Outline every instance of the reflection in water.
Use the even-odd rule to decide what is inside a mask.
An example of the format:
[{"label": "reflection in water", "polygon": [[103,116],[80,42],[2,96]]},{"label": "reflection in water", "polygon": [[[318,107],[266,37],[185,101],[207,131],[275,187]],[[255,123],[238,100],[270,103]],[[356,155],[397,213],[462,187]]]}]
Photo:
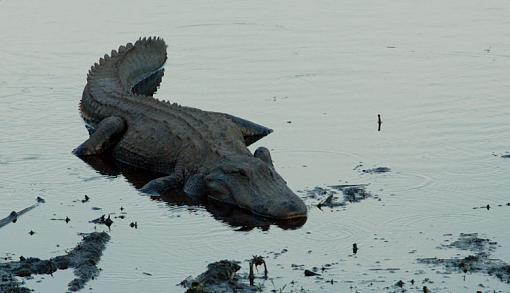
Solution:
[{"label": "reflection in water", "polygon": [[[302,218],[290,220],[275,220],[257,216],[247,211],[234,206],[206,199],[198,201],[189,197],[181,190],[172,190],[160,196],[151,197],[153,200],[166,202],[167,204],[175,206],[203,206],[206,210],[212,214],[215,219],[228,224],[233,227],[238,231],[248,231],[258,227],[264,231],[268,230],[271,225],[275,225],[283,229],[295,229],[299,228],[305,224],[307,218]],[[92,156],[88,157],[80,158],[84,161],[99,173],[105,176],[112,176],[116,177],[122,174],[135,188],[140,189],[149,181],[163,175],[132,167],[118,162],[109,156]]]}]

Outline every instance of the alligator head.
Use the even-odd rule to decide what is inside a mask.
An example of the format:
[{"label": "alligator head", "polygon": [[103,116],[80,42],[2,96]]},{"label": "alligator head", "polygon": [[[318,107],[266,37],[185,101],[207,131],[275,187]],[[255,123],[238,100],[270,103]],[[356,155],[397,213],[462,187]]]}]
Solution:
[{"label": "alligator head", "polygon": [[279,219],[290,219],[307,217],[307,209],[303,201],[287,186],[286,182],[274,169],[269,152],[266,148],[261,147],[256,151],[254,156],[230,157],[219,162],[212,168],[206,171],[201,175],[202,193],[213,199],[238,206],[255,214],[270,218]]}]

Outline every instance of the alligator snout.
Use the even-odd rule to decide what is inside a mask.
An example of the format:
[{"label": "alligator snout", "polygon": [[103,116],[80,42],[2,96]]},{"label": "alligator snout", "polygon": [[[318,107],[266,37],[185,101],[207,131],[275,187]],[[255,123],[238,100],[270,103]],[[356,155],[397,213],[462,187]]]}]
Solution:
[{"label": "alligator snout", "polygon": [[285,220],[290,219],[303,218],[307,217],[307,208],[303,201],[299,197],[293,193],[287,194],[284,198],[278,199],[273,198],[269,197],[265,202],[254,206],[250,210],[254,213],[269,218]]},{"label": "alligator snout", "polygon": [[291,200],[282,204],[279,209],[277,209],[275,214],[276,218],[283,219],[289,219],[302,218],[307,216],[307,208],[303,201],[299,198],[298,198],[294,200]]}]

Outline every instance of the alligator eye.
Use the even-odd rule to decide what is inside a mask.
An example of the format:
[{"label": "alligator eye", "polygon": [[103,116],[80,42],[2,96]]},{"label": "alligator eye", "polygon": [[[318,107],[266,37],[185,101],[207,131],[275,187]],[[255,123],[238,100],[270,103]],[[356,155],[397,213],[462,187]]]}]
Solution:
[{"label": "alligator eye", "polygon": [[238,175],[244,177],[249,177],[248,175],[248,171],[247,171],[244,169],[228,169],[230,170],[225,170],[226,175],[227,174],[231,174]]}]

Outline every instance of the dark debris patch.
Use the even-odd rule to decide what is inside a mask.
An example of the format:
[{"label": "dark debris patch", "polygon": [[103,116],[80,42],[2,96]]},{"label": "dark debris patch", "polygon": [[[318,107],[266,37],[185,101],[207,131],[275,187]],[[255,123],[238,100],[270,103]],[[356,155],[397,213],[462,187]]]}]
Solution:
[{"label": "dark debris patch", "polygon": [[444,267],[447,272],[474,273],[484,273],[496,277],[502,281],[510,284],[510,265],[502,260],[490,258],[491,253],[495,251],[497,243],[485,238],[479,238],[477,233],[468,233],[470,234],[461,233],[457,240],[448,245],[443,245],[443,247],[454,248],[469,251],[475,253],[464,257],[456,257],[447,259],[435,258],[422,258],[418,259],[418,262],[434,265],[440,265]]},{"label": "dark debris patch", "polygon": [[486,238],[479,238],[477,233],[461,233],[458,239],[450,244],[444,246],[452,248],[453,247],[463,250],[467,250],[479,253],[483,252],[487,253],[495,251],[498,243]]},{"label": "dark debris patch", "polygon": [[51,258],[48,260],[42,260],[38,258],[30,257],[29,258],[21,257],[19,261],[15,261],[0,263],[0,292],[31,292],[30,289],[22,287],[20,283],[14,276],[23,277],[28,277],[34,274],[52,274],[58,270],[64,270],[73,267],[76,278],[71,281],[68,285],[68,290],[74,292],[82,289],[88,281],[98,276],[99,272],[97,265],[108,241],[110,237],[106,232],[94,232],[89,234],[82,234],[83,240],[72,250],[68,254]]},{"label": "dark debris patch", "polygon": [[206,271],[195,278],[189,277],[182,281],[180,285],[188,289],[186,292],[201,292],[205,293],[210,292],[237,292],[241,293],[248,292],[257,292],[257,287],[249,285],[243,282],[237,272],[240,268],[240,267],[237,261],[222,260],[220,261],[209,264]]}]

